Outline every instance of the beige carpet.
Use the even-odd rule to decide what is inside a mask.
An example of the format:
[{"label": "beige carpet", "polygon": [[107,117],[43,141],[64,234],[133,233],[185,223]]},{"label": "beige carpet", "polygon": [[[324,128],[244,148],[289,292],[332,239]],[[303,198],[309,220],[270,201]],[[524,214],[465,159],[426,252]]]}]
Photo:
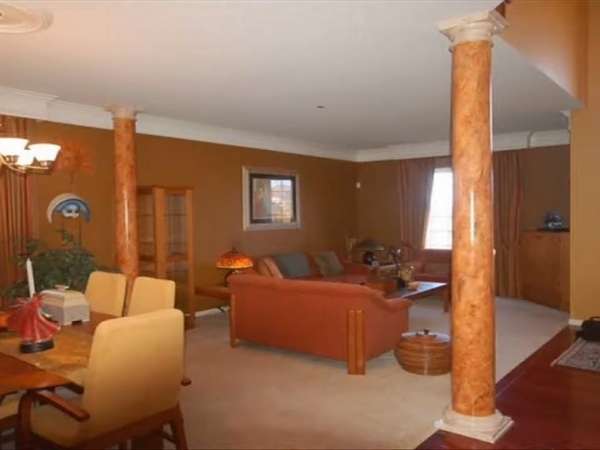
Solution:
[{"label": "beige carpet", "polygon": [[[183,391],[183,406],[190,449],[235,449],[282,448],[325,449],[348,448],[413,448],[434,431],[432,424],[449,402],[450,380],[448,375],[433,377],[413,375],[403,371],[397,364],[391,352],[369,362],[366,376],[348,376],[345,363],[247,344],[231,350],[228,341],[228,326],[225,314],[218,313],[199,317],[196,329],[188,333],[187,372],[194,384]],[[527,302],[500,298],[497,302],[497,374],[500,378],[567,324],[567,314]],[[420,300],[410,311],[411,330],[425,328],[448,332],[448,315],[443,312],[441,302],[434,299]]]}]

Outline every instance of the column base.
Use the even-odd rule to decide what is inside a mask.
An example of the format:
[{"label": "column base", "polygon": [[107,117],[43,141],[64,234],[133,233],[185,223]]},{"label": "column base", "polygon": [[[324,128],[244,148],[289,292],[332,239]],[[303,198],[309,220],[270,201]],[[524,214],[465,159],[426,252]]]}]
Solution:
[{"label": "column base", "polygon": [[445,411],[443,417],[435,422],[436,428],[452,433],[462,435],[474,439],[490,443],[496,442],[514,423],[511,418],[503,415],[497,410],[492,415],[480,417],[463,415],[454,411],[449,406]]}]

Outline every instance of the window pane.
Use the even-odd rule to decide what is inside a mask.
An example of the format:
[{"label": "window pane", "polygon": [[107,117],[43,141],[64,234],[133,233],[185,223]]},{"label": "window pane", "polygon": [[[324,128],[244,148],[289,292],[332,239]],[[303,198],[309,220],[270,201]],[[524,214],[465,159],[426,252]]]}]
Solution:
[{"label": "window pane", "polygon": [[431,249],[452,249],[452,214],[453,192],[453,177],[451,169],[447,168],[435,169],[432,189],[429,215],[426,232],[425,247]]},{"label": "window pane", "polygon": [[273,222],[282,223],[290,223],[293,218],[293,201],[292,182],[288,179],[271,179],[271,215]]}]

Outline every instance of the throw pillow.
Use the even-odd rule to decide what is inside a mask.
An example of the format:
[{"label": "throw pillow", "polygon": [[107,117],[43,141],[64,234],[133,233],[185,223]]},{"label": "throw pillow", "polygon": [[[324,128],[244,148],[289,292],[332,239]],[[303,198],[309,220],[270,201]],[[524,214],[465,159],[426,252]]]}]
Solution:
[{"label": "throw pillow", "polygon": [[332,251],[328,251],[324,252],[321,252],[315,255],[314,258],[318,266],[321,273],[324,277],[328,277],[340,275],[344,273],[344,268],[339,259],[336,253]]},{"label": "throw pillow", "polygon": [[288,253],[290,254],[275,255],[273,258],[285,278],[292,278],[307,277],[313,275],[309,263],[307,256],[303,253]]}]

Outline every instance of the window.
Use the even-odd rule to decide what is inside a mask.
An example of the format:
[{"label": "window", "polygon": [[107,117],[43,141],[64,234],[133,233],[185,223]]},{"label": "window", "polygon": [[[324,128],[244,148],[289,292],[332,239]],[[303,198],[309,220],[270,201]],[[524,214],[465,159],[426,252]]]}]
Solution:
[{"label": "window", "polygon": [[243,168],[244,184],[244,230],[263,229],[300,228],[299,216],[298,175],[292,172],[264,169]]},{"label": "window", "polygon": [[425,242],[425,248],[430,249],[452,249],[452,215],[453,193],[453,176],[451,168],[440,168],[435,170],[434,175],[430,203],[430,210],[427,224]]}]

